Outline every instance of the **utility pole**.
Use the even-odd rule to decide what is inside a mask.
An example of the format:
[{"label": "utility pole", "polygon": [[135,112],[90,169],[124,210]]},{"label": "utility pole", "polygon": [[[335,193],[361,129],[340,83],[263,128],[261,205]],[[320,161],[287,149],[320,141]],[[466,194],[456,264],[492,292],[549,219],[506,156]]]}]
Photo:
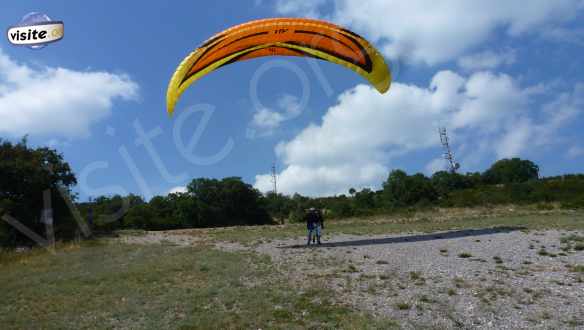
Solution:
[{"label": "utility pole", "polygon": [[448,171],[451,173],[455,173],[460,168],[460,164],[455,161],[454,155],[451,149],[447,132],[445,127],[441,127],[439,130],[440,138],[444,151],[443,156],[447,163]]}]

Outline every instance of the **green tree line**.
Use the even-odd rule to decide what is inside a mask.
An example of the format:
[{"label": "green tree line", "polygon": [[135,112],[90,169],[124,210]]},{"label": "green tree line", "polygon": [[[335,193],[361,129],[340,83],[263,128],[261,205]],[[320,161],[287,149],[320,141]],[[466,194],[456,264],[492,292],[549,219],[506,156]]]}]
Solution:
[{"label": "green tree line", "polygon": [[[149,202],[138,196],[101,196],[86,202],[75,203],[74,207],[96,233],[105,233],[121,229],[136,229],[157,230],[267,224],[300,221],[306,208],[313,207],[325,209],[328,216],[338,218],[388,213],[406,209],[432,207],[467,207],[502,204],[526,204],[555,202],[566,208],[584,208],[584,175],[579,174],[540,178],[538,166],[529,160],[514,158],[498,160],[487,171],[463,174],[440,171],[429,177],[420,173],[410,174],[398,169],[391,171],[379,190],[367,188],[359,190],[352,188],[345,193],[335,196],[312,198],[296,194],[291,196],[271,193],[263,194],[237,177],[218,179],[196,178],[189,183],[185,192],[153,197]],[[71,190],[77,183],[75,176],[61,154],[49,148],[30,148],[24,139],[16,144],[0,140],[0,218],[6,215],[17,219],[24,225],[40,235],[44,235],[44,225],[40,221],[44,203],[44,192],[50,191],[57,239],[70,239],[78,229],[72,210],[64,200],[65,195],[74,200]],[[32,244],[31,240],[5,221],[0,219],[0,245],[5,246]]]}]

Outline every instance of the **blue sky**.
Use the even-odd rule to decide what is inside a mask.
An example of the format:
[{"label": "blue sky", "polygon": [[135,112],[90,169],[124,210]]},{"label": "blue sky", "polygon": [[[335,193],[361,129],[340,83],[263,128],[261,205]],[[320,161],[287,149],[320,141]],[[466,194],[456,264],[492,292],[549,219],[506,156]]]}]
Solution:
[{"label": "blue sky", "polygon": [[[495,1],[471,4],[467,1],[446,1],[431,6],[427,1],[394,2],[388,1],[344,1],[218,1],[197,5],[191,1],[157,2],[121,2],[11,1],[0,13],[0,21],[6,29],[32,10],[65,22],[65,39],[38,51],[11,46],[4,37],[0,43],[0,137],[13,140],[28,133],[32,145],[50,145],[63,153],[81,181],[76,189],[82,200],[95,195],[132,192],[148,197],[183,186],[194,177],[214,177],[239,176],[264,191],[270,188],[268,172],[273,162],[277,164],[282,192],[315,195],[342,193],[350,188],[378,187],[393,167],[428,174],[444,167],[436,128],[443,125],[449,129],[455,153],[464,171],[482,171],[497,158],[517,156],[531,159],[540,165],[543,176],[582,171],[584,158],[584,5],[582,1],[533,1],[527,10],[521,1]],[[183,95],[172,119],[165,114],[165,98],[168,81],[179,62],[202,41],[226,28],[249,20],[277,16],[313,17],[330,20],[353,29],[374,43],[385,54],[395,74],[393,88],[385,95],[377,95],[358,75],[335,64],[299,58],[270,58],[247,61],[224,67],[194,84]],[[153,154],[137,140],[139,127],[152,136]],[[204,129],[193,150],[181,152],[181,145],[192,139],[200,124]],[[304,94],[307,103],[299,107]],[[182,127],[178,140],[173,136]]]}]

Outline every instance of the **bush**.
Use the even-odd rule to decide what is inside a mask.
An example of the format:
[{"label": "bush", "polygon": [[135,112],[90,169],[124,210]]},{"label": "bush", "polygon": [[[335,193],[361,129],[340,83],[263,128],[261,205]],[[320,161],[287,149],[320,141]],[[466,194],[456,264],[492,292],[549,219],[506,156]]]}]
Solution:
[{"label": "bush", "polygon": [[566,201],[561,202],[561,207],[567,209],[584,209],[584,194],[583,194]]}]

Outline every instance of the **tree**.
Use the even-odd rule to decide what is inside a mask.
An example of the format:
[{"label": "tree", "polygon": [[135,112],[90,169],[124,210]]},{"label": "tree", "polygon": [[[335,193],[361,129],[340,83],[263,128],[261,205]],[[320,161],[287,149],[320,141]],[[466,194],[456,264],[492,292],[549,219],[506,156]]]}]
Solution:
[{"label": "tree", "polygon": [[375,208],[375,192],[368,188],[366,188],[361,191],[356,193],[355,194],[354,199],[355,207],[360,210],[370,210]]},{"label": "tree", "polygon": [[291,198],[282,194],[278,193],[277,194],[272,191],[265,194],[264,203],[265,207],[269,214],[274,218],[280,220],[284,219],[288,217],[293,208],[293,204]]},{"label": "tree", "polygon": [[448,171],[438,171],[432,175],[431,180],[432,185],[438,195],[442,197],[455,190],[465,189],[473,186],[472,179],[457,173],[453,173]]},{"label": "tree", "polygon": [[245,183],[239,177],[229,177],[221,180],[201,178],[193,180],[187,187],[189,194],[196,198],[198,205],[199,215],[202,220],[201,224],[204,226],[220,226],[265,224],[270,223],[271,219],[265,208],[263,197],[259,191],[250,185]]},{"label": "tree", "polygon": [[[0,215],[8,213],[30,229],[43,236],[44,227],[39,221],[44,204],[43,199],[43,193],[46,189],[51,191],[55,233],[57,238],[71,235],[76,226],[65,202],[61,197],[59,190],[70,193],[71,187],[77,183],[68,163],[64,161],[63,156],[54,150],[45,147],[33,149],[28,146],[26,137],[16,144],[0,140]],[[29,239],[3,221],[0,221],[0,245],[33,244]]]},{"label": "tree", "polygon": [[170,194],[168,197],[173,204],[175,208],[175,216],[183,227],[190,228],[198,227],[202,226],[201,223],[201,218],[199,214],[199,205],[197,201],[194,197],[187,193],[181,193],[179,194]]},{"label": "tree", "polygon": [[539,178],[539,167],[534,163],[528,160],[522,160],[519,158],[514,158],[510,159],[503,159],[496,162],[486,171],[483,174],[483,181],[488,184],[498,184],[519,183],[526,182],[530,180],[535,180]]},{"label": "tree", "polygon": [[427,177],[420,173],[410,176],[405,172],[401,170],[393,170],[389,175],[387,180],[383,185],[383,193],[386,201],[391,207],[411,206],[424,201],[432,201],[436,199],[437,195],[430,181]]}]

